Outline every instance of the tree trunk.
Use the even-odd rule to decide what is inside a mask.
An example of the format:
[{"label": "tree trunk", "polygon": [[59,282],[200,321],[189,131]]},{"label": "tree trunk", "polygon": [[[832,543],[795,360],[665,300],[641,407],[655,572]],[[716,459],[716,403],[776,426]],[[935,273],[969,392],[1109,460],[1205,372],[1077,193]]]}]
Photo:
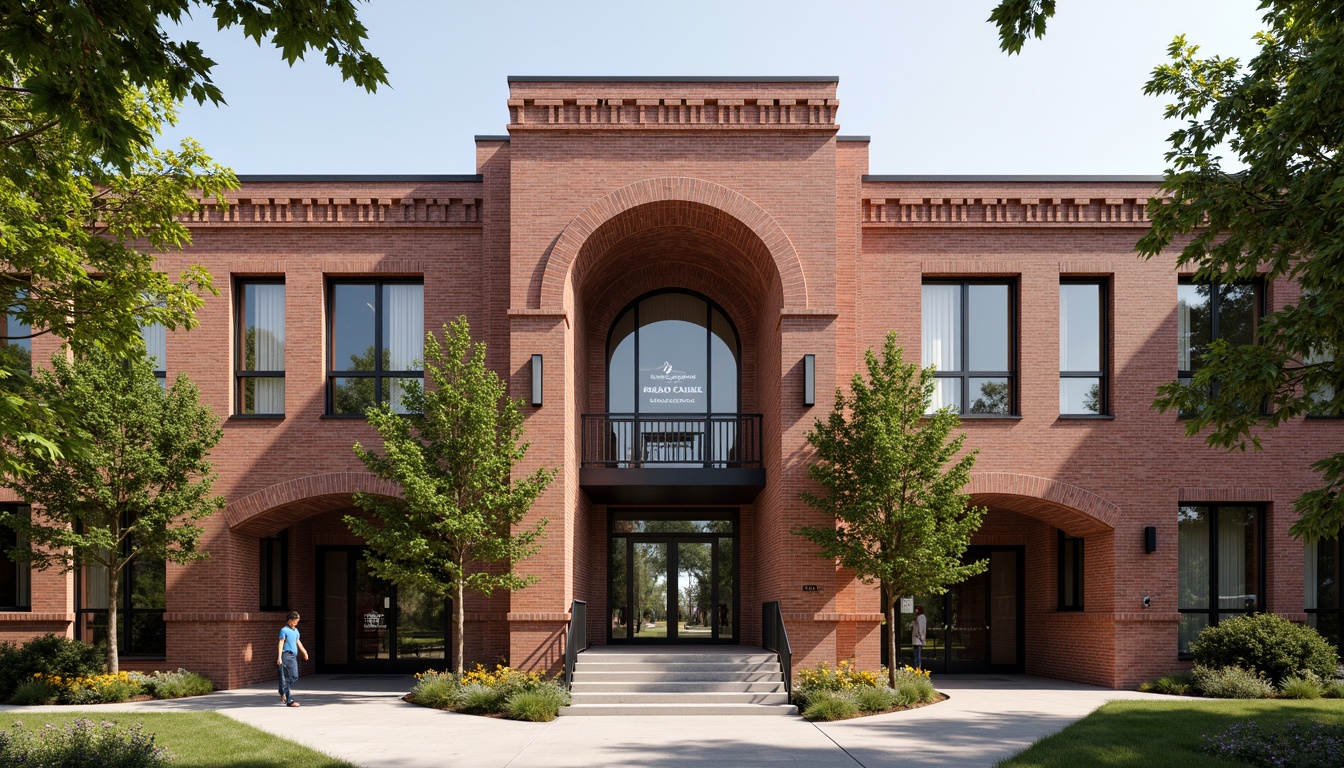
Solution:
[{"label": "tree trunk", "polygon": [[889,631],[888,635],[889,653],[888,676],[888,683],[891,688],[896,689],[896,677],[899,660],[898,654],[900,645],[899,640],[900,627],[897,609],[900,597],[889,598],[887,611]]},{"label": "tree trunk", "polygon": [[117,606],[117,596],[119,589],[119,570],[109,567],[108,572],[107,619],[108,623],[107,632],[107,641],[108,645],[106,660],[108,673],[116,675],[119,671],[118,640],[117,623],[118,619]]},{"label": "tree trunk", "polygon": [[457,596],[454,602],[454,609],[453,628],[455,637],[456,655],[456,669],[459,680],[464,672],[464,634],[463,630],[464,622],[464,589],[463,584],[460,579],[457,584]]}]

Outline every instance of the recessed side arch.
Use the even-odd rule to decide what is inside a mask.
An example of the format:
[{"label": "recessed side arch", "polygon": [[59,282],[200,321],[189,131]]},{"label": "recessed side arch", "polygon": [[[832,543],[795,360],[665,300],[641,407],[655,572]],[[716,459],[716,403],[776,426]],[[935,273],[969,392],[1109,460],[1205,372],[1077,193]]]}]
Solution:
[{"label": "recessed side arch", "polygon": [[296,522],[320,513],[350,506],[350,495],[359,492],[394,497],[401,496],[400,489],[393,482],[381,480],[371,473],[350,472],[313,475],[279,483],[236,500],[226,507],[223,514],[231,530],[248,535],[265,536],[281,530]]},{"label": "recessed side arch", "polygon": [[972,496],[972,502],[978,505],[993,506],[1019,512],[1053,525],[1073,535],[1084,535],[1114,530],[1120,521],[1121,511],[1120,507],[1096,494],[1074,485],[1042,477],[1012,473],[989,472],[985,473],[973,473],[963,491]]},{"label": "recessed side arch", "polygon": [[635,208],[662,202],[687,202],[713,208],[732,218],[751,231],[769,253],[779,277],[784,310],[801,310],[808,307],[808,294],[805,276],[799,257],[788,236],[771,215],[750,199],[731,189],[709,181],[685,177],[669,177],[644,180],[616,190],[596,201],[572,220],[562,232],[548,254],[540,290],[538,307],[543,310],[560,311],[564,309],[566,284],[585,244],[603,225]]}]

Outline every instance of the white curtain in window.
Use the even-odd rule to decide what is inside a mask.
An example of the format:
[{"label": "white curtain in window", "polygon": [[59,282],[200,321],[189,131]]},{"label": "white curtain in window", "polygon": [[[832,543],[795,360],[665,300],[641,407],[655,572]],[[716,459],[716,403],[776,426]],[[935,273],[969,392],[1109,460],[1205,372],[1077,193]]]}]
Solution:
[{"label": "white curtain in window", "polygon": [[[422,367],[424,335],[424,314],[423,285],[413,284],[392,284],[384,286],[384,311],[385,345],[388,355],[389,369],[394,371],[417,370]],[[402,379],[392,379],[389,391],[390,404],[395,412],[403,412],[402,403],[406,381]]]},{"label": "white curtain in window", "polygon": [[84,579],[85,583],[84,592],[84,604],[80,607],[91,609],[108,609],[107,593],[109,584],[107,568],[101,565],[88,565],[84,571]]},{"label": "white curtain in window", "polygon": [[1318,555],[1316,542],[1307,542],[1304,548],[1305,609],[1309,610],[1318,608]]},{"label": "white curtain in window", "polygon": [[141,333],[145,344],[147,357],[154,361],[156,371],[166,371],[166,328],[160,325],[156,325],[141,326]]},{"label": "white curtain in window", "polygon": [[1178,550],[1179,564],[1178,573],[1179,609],[1209,609],[1209,533],[1207,517],[1183,516],[1178,528]]},{"label": "white curtain in window", "polygon": [[1240,516],[1226,515],[1220,522],[1218,533],[1218,547],[1219,569],[1217,586],[1218,588],[1218,608],[1237,609],[1246,608],[1248,599],[1254,604],[1254,587],[1247,582],[1247,527],[1241,523]]},{"label": "white curtain in window", "polygon": [[[960,371],[960,305],[961,287],[957,285],[924,285],[922,292],[922,367],[935,366],[938,371]],[[936,387],[929,410],[937,410],[951,403],[943,395],[943,387]]]},{"label": "white curtain in window", "polygon": [[1191,318],[1191,305],[1183,298],[1178,300],[1177,312],[1178,334],[1178,371],[1188,371],[1192,369]]},{"label": "white curtain in window", "polygon": [[[252,298],[255,315],[255,365],[257,371],[285,371],[285,286],[281,284],[256,284],[252,286]],[[285,382],[283,378],[270,378],[258,377],[253,380],[255,387],[255,412],[261,414],[283,414],[285,410]]]}]

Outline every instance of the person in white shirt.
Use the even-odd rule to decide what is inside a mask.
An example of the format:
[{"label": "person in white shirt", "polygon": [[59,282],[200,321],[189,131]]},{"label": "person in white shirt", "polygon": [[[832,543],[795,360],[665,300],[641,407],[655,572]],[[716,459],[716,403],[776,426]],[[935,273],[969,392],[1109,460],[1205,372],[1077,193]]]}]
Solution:
[{"label": "person in white shirt", "polygon": [[912,640],[914,667],[922,669],[922,649],[926,641],[927,623],[923,605],[916,605],[914,611],[915,616],[912,623]]}]

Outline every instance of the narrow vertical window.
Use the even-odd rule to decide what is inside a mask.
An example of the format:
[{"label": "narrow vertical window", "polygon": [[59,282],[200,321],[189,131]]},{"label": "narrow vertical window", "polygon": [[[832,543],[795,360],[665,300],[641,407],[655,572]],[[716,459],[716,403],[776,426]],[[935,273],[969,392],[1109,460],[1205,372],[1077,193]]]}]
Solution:
[{"label": "narrow vertical window", "polygon": [[283,416],[285,411],[285,286],[283,282],[268,280],[246,280],[238,284],[237,335],[235,346],[237,353],[236,378],[237,401],[236,414]]},{"label": "narrow vertical window", "polygon": [[1015,413],[1013,347],[1015,323],[1011,283],[998,281],[929,281],[922,286],[922,357],[924,366],[935,365],[937,381],[931,408],[935,410],[947,407],[962,415],[1006,415]]},{"label": "narrow vertical window", "polygon": [[1102,415],[1107,413],[1106,348],[1104,285],[1099,281],[1078,281],[1068,280],[1060,283],[1060,414],[1071,416]]},{"label": "narrow vertical window", "polygon": [[1178,514],[1178,606],[1181,616],[1179,631],[1179,653],[1188,654],[1191,644],[1203,629],[1224,619],[1262,609],[1264,584],[1263,510],[1256,505],[1181,505]]},{"label": "narrow vertical window", "polygon": [[27,291],[23,288],[17,288],[8,296],[3,312],[0,312],[0,364],[7,368],[32,372],[31,353],[31,341],[32,331],[30,326],[19,319],[17,312],[27,298]]},{"label": "narrow vertical window", "polygon": [[[30,609],[31,569],[29,562],[15,560],[8,555],[8,551],[26,542],[13,530],[7,527],[0,527],[0,611],[26,611]],[[29,513],[29,508],[25,505],[2,505],[0,512],[26,517]]]},{"label": "narrow vertical window", "polygon": [[1308,624],[1344,652],[1344,599],[1341,595],[1342,580],[1344,576],[1344,549],[1341,545],[1341,537],[1329,538],[1306,544],[1305,549],[1305,608]]},{"label": "narrow vertical window", "polygon": [[1084,539],[1067,535],[1062,531],[1058,533],[1058,608],[1062,611],[1083,611]]},{"label": "narrow vertical window", "polygon": [[161,385],[166,387],[166,327],[155,324],[140,327],[146,350],[146,356],[154,362],[154,372]]},{"label": "narrow vertical window", "polygon": [[278,611],[287,608],[287,575],[288,529],[273,536],[260,539],[260,580],[260,609]]},{"label": "narrow vertical window", "polygon": [[419,281],[336,281],[332,283],[329,298],[330,335],[328,389],[328,413],[335,415],[363,415],[368,406],[388,403],[395,412],[405,412],[403,398],[411,381],[423,380],[424,308],[423,284]]}]

